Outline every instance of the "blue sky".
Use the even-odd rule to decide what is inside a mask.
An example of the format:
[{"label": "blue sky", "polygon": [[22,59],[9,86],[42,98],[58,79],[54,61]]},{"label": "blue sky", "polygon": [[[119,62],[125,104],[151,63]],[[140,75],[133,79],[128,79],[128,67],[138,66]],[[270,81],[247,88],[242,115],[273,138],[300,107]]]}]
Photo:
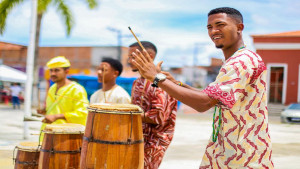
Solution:
[{"label": "blue sky", "polygon": [[[300,30],[300,0],[184,0],[101,0],[98,8],[94,10],[88,10],[83,1],[66,0],[70,6],[74,16],[75,21],[75,25],[69,37],[66,36],[65,28],[61,19],[54,7],[50,8],[43,18],[40,43],[41,46],[106,46],[117,45],[117,34],[108,30],[107,27],[111,27],[121,30],[123,35],[122,42],[123,46],[127,46],[136,41],[135,40],[131,35],[127,27],[130,26],[136,34],[139,34],[139,39],[151,41],[157,45],[158,51],[158,55],[156,62],[163,60],[165,66],[177,66],[192,65],[195,46],[198,48],[197,65],[208,65],[211,57],[223,58],[221,51],[215,48],[208,36],[206,28],[207,14],[213,8],[226,6],[233,7],[241,11],[244,17],[245,29],[243,33],[244,41],[248,48],[254,49],[250,35],[257,34],[264,34]],[[0,41],[3,41],[27,45],[29,41],[30,13],[30,0],[27,0],[15,8],[8,17],[6,30],[4,35],[0,36]]]}]

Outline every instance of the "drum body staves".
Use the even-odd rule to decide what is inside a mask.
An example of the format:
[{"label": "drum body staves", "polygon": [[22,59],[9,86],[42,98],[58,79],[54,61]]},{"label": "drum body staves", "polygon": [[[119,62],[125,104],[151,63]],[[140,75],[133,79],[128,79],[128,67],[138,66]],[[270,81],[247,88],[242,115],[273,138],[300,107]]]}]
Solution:
[{"label": "drum body staves", "polygon": [[15,169],[38,169],[38,164],[40,151],[38,146],[38,142],[21,142],[17,147],[16,145],[17,153],[16,157],[14,160],[15,165]]},{"label": "drum body staves", "polygon": [[39,169],[79,169],[80,157],[82,142],[84,126],[77,124],[70,124],[66,124],[54,125],[47,125],[44,131],[44,137],[41,149],[40,157],[39,162]]},{"label": "drum body staves", "polygon": [[[144,164],[144,148],[142,128],[141,110],[131,105],[110,105],[113,107],[102,107],[97,106],[94,110],[90,105],[86,128],[84,136],[81,157],[81,169],[142,169]],[[118,106],[129,106],[129,109],[124,110],[121,107],[119,111]],[[131,106],[135,108],[133,114],[130,110]]]}]

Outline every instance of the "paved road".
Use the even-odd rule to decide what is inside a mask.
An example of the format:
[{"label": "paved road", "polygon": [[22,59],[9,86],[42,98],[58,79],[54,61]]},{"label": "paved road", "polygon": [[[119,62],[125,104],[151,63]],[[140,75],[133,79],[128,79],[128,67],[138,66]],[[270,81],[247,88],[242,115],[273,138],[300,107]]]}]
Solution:
[{"label": "paved road", "polygon": [[[174,138],[165,156],[160,169],[198,169],[210,135],[212,131],[211,124],[212,114],[208,112],[203,114],[193,114],[191,109],[183,108],[178,114]],[[295,169],[300,167],[300,125],[281,124],[278,116],[270,116],[270,134],[272,139],[273,151],[273,159],[276,169]],[[13,169],[12,156],[13,149],[19,142],[23,141],[23,112],[19,110],[14,110],[9,107],[0,104],[0,169]],[[38,133],[41,124],[38,122],[30,122],[30,133]],[[38,135],[31,135],[29,140],[38,140]],[[183,112],[190,112],[190,114],[182,113]]]}]

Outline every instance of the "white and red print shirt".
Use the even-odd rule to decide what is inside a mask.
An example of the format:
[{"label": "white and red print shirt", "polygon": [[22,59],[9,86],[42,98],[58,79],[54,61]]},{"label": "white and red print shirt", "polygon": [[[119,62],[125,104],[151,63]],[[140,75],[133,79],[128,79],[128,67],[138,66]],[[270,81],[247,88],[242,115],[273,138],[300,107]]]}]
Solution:
[{"label": "white and red print shirt", "polygon": [[174,133],[175,124],[176,118],[177,104],[177,100],[172,97],[160,88],[156,88],[151,86],[151,82],[146,80],[142,78],[138,78],[133,84],[132,95],[132,103],[141,107],[144,111],[146,116],[157,123],[157,125],[147,123],[143,123],[143,132],[144,136],[145,148],[148,146],[162,146],[158,149],[165,151],[169,145],[173,137]]},{"label": "white and red print shirt", "polygon": [[218,137],[216,142],[214,142],[210,139],[201,163],[200,169],[211,168],[215,169],[240,168],[273,168],[273,165],[271,157],[272,154],[271,141],[269,133],[268,120],[266,84],[266,78],[267,74],[265,65],[260,56],[257,54],[247,49],[240,49],[223,64],[217,77],[215,82],[211,83],[208,87],[203,90],[206,94],[215,99],[219,100],[220,104],[218,106],[214,123],[216,129],[218,126],[218,109],[221,108],[221,118],[222,120]]}]

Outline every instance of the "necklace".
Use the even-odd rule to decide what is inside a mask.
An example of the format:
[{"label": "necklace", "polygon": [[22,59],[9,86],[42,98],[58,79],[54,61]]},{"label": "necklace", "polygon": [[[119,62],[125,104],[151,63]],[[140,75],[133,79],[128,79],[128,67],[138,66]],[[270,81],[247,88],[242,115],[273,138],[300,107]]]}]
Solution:
[{"label": "necklace", "polygon": [[[109,99],[111,95],[114,90],[118,85],[116,83],[110,90],[104,91],[103,90],[104,99],[104,103],[107,103],[107,99]],[[106,97],[106,92],[110,92],[109,93],[108,97]]]},{"label": "necklace", "polygon": [[[213,116],[213,121],[212,125],[213,129],[212,140],[214,142],[216,142],[219,132],[221,124],[221,106],[219,109],[218,124],[218,126],[216,130],[215,131],[215,126],[214,124],[215,120],[215,116],[217,107],[216,105],[215,108]],[[246,47],[245,45],[239,48],[238,49],[232,56],[237,52],[242,49]]]},{"label": "necklace", "polygon": [[216,132],[215,129],[215,125],[214,125],[216,110],[217,106],[215,106],[215,108],[213,116],[213,124],[212,122],[213,130],[212,141],[215,142],[216,142],[219,132],[221,124],[221,107],[219,108],[218,125]]}]

